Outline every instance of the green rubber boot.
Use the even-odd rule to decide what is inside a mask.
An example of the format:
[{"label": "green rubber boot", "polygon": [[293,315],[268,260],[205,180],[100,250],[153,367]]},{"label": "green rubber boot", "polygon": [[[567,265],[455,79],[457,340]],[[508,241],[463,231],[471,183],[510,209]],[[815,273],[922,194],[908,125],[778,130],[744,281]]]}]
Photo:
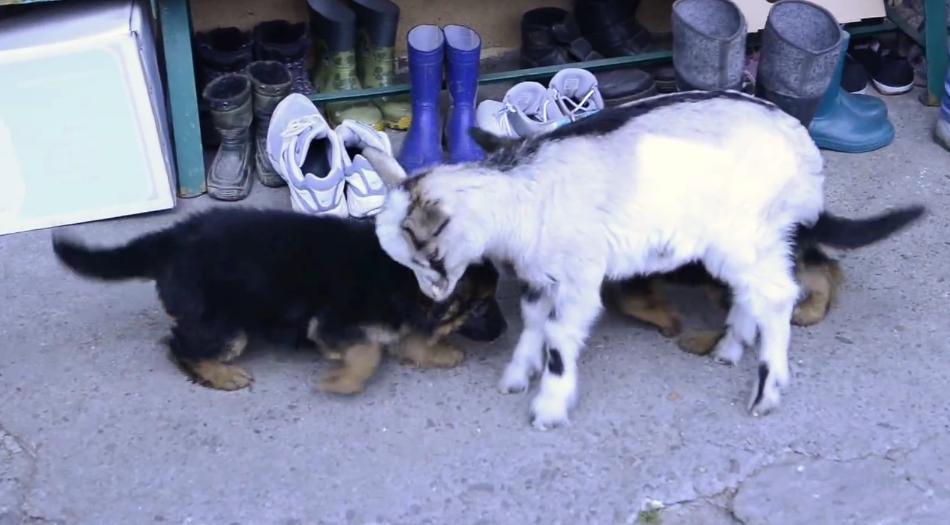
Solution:
[{"label": "green rubber boot", "polygon": [[[359,45],[357,57],[357,71],[360,82],[364,88],[386,87],[394,83],[395,42],[400,11],[398,6],[390,0],[354,0],[353,6],[357,19]],[[409,128],[412,116],[410,100],[406,95],[397,97],[381,97],[373,101],[381,112],[385,126],[393,129],[404,130]]]},{"label": "green rubber boot", "polygon": [[[311,28],[318,57],[318,65],[312,83],[323,93],[362,89],[356,74],[356,15],[349,7],[337,0],[307,0],[310,10]],[[324,112],[330,124],[335,127],[345,120],[356,120],[381,131],[383,127],[382,114],[376,106],[369,102],[334,102],[325,104]]]}]

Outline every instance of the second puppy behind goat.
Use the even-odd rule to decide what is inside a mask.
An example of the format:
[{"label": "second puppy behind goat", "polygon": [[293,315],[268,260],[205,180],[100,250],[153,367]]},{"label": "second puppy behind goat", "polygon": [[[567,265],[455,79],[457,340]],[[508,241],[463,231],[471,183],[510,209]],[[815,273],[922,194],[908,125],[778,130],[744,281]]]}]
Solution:
[{"label": "second puppy behind goat", "polygon": [[[824,227],[815,229],[807,239],[793,238],[795,259],[794,274],[801,291],[792,316],[792,325],[810,326],[824,319],[835,300],[843,275],[839,262],[825,253],[822,244],[841,249],[856,249],[882,240],[896,233],[921,217],[923,209],[918,206],[855,221],[826,221]],[[692,263],[669,273],[605,283],[604,292],[605,303],[621,313],[657,327],[664,336],[671,337],[680,334],[680,316],[665,297],[663,284],[667,282],[677,284],[703,287],[714,303],[728,309],[731,302],[731,292],[726,284],[712,276],[701,264]],[[724,334],[723,329],[687,333],[677,340],[678,346],[688,352],[701,355],[711,353]]]}]

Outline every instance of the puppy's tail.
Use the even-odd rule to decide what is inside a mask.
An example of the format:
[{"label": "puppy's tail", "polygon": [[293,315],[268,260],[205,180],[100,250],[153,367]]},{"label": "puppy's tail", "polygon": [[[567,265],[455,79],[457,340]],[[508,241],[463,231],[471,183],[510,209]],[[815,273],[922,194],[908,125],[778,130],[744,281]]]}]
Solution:
[{"label": "puppy's tail", "polygon": [[890,236],[919,219],[925,213],[925,208],[919,205],[915,205],[863,219],[851,219],[835,216],[826,212],[822,212],[817,222],[811,226],[799,226],[796,232],[796,240],[800,243],[808,245],[821,244],[842,249],[852,249],[866,246]]},{"label": "puppy's tail", "polygon": [[118,280],[136,278],[155,278],[161,269],[165,267],[174,248],[174,236],[168,231],[158,231],[134,239],[123,246],[111,248],[92,248],[77,240],[61,234],[53,234],[53,249],[60,261],[80,275],[106,280]]}]

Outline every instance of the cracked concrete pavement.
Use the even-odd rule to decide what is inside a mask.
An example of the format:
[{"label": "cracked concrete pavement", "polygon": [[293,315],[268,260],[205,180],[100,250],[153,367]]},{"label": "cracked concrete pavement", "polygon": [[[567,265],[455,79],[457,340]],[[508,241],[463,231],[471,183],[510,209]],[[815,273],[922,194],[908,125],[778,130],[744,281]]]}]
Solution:
[{"label": "cracked concrete pavement", "polygon": [[[0,237],[0,523],[124,524],[137,523],[245,524],[634,523],[695,524],[946,523],[950,507],[948,408],[950,285],[950,154],[932,143],[929,133],[937,110],[920,106],[912,94],[886,100],[898,132],[894,145],[865,155],[827,154],[829,209],[849,217],[870,214],[894,205],[923,202],[931,209],[925,222],[883,243],[841,255],[847,279],[838,303],[825,323],[794,331],[791,351],[793,383],[778,413],[755,419],[743,411],[755,366],[750,356],[734,369],[680,351],[654,331],[609,314],[595,327],[580,366],[581,396],[570,427],[547,433],[532,431],[527,422],[528,396],[499,394],[494,387],[519,332],[515,287],[507,282],[500,294],[513,327],[501,340],[489,345],[463,344],[469,359],[458,369],[419,371],[387,362],[363,396],[343,399],[315,392],[314,381],[329,365],[314,356],[257,345],[243,361],[257,379],[253,389],[225,394],[188,383],[170,361],[160,340],[170,327],[150,283],[101,284],[80,279],[59,268],[52,255],[48,230]],[[215,203],[204,198],[183,202],[177,211],[71,227],[78,235],[104,243],[118,242]],[[724,318],[695,291],[678,289],[676,299],[691,327],[714,325]],[[287,207],[286,191],[255,187],[250,205]]]}]

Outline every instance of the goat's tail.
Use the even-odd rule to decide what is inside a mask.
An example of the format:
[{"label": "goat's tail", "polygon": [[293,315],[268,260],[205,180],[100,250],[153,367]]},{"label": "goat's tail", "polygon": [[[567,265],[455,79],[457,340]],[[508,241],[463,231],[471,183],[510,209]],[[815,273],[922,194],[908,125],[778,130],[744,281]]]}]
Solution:
[{"label": "goat's tail", "polygon": [[111,248],[93,248],[78,240],[59,234],[53,235],[53,248],[60,261],[80,275],[106,280],[118,280],[136,278],[155,278],[161,269],[166,266],[175,247],[175,238],[172,231],[166,230],[143,235],[122,246]]},{"label": "goat's tail", "polygon": [[803,244],[822,244],[841,249],[853,249],[868,245],[888,237],[914,222],[924,214],[925,208],[920,205],[915,205],[863,219],[850,219],[836,216],[826,212],[822,212],[817,222],[810,226],[799,226],[796,232],[796,240]]}]

